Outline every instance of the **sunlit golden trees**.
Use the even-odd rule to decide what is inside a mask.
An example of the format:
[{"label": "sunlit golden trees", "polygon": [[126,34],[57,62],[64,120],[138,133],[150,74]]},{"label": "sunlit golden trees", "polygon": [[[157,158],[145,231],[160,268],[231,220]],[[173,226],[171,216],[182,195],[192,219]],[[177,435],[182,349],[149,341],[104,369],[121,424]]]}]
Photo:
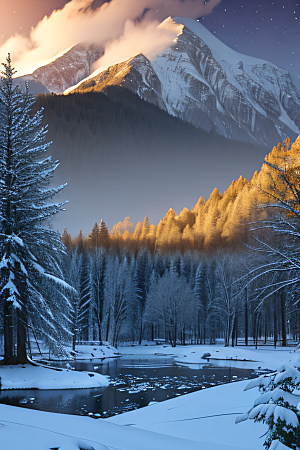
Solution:
[{"label": "sunlit golden trees", "polygon": [[150,230],[150,225],[149,220],[147,215],[146,214],[144,221],[142,225],[141,233],[139,237],[139,242],[140,240],[141,245],[145,244],[147,239],[147,236]]},{"label": "sunlit golden trees", "polygon": [[106,249],[104,250],[108,250],[110,245],[110,237],[109,232],[105,223],[103,219],[102,218],[100,223],[99,230],[99,243],[100,247]]},{"label": "sunlit golden trees", "polygon": [[[281,179],[281,174],[270,169],[275,165],[281,168],[288,182],[296,186],[300,183],[300,136],[291,147],[288,137],[283,144],[276,145],[266,158],[266,163],[259,172],[255,172],[250,182],[241,176],[238,180],[234,180],[222,195],[216,187],[206,202],[201,196],[192,211],[185,207],[178,215],[171,207],[158,225],[151,225],[147,215],[142,223],[138,222],[134,229],[129,217],[115,225],[110,234],[106,231],[105,246],[106,250],[111,246],[118,252],[125,248],[132,250],[136,256],[140,248],[147,247],[152,254],[158,251],[169,252],[195,250],[209,252],[218,248],[227,248],[232,247],[236,249],[248,241],[249,223],[270,217],[270,211],[263,207],[258,209],[258,205],[264,205],[276,202],[278,197],[284,199],[292,206],[295,202],[288,187]],[[99,238],[99,227],[96,223],[89,236],[89,242]],[[286,212],[287,216],[292,212]],[[268,195],[271,191],[273,196]]]},{"label": "sunlit golden trees", "polygon": [[95,223],[90,234],[88,235],[89,243],[92,249],[93,248],[98,248],[99,242],[98,244],[99,236],[99,227],[97,222],[95,222]]},{"label": "sunlit golden trees", "polygon": [[218,219],[220,218],[220,214],[219,203],[222,198],[222,196],[216,187],[205,204],[205,215],[203,233],[204,231],[204,244],[203,242],[204,249],[208,249],[210,247],[216,247],[219,243],[220,231],[218,227]]}]

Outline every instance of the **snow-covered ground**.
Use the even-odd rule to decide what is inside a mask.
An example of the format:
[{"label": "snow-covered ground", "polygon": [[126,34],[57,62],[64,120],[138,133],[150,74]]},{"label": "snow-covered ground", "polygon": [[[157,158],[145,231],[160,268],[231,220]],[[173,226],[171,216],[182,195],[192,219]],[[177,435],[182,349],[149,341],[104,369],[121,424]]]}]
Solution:
[{"label": "snow-covered ground", "polygon": [[258,438],[267,430],[265,426],[248,421],[235,425],[235,419],[237,415],[249,410],[257,396],[257,391],[242,392],[248,382],[238,382],[207,389],[179,397],[105,420],[101,419],[96,420],[85,417],[48,413],[4,405],[0,405],[0,448],[7,450],[48,450],[53,447],[62,450],[78,450],[79,444],[82,449],[97,450],[108,449],[125,450],[263,450],[263,440]]},{"label": "snow-covered ground", "polygon": [[102,346],[96,345],[77,345],[75,352],[71,351],[69,363],[65,362],[69,369],[57,368],[35,362],[34,364],[27,364],[11,366],[0,366],[1,387],[3,390],[10,389],[64,389],[91,388],[109,385],[108,378],[98,373],[90,372],[85,372],[75,371],[71,369],[72,360],[84,360],[88,361],[106,358],[111,358],[120,356],[118,350],[112,346],[106,344]]},{"label": "snow-covered ground", "polygon": [[[266,426],[248,421],[235,425],[236,416],[249,410],[258,394],[256,388],[243,392],[248,381],[243,381],[214,387],[186,395],[107,419],[94,419],[85,417],[48,413],[8,406],[0,404],[0,435],[1,449],[10,450],[48,450],[53,447],[62,450],[88,449],[101,450],[105,449],[124,450],[254,450],[263,450],[264,437],[260,438],[266,431]],[[275,349],[234,348],[218,346],[190,346],[173,348],[166,346],[121,347],[121,352],[125,354],[175,354],[181,360],[193,363],[205,353],[217,354],[222,359],[236,359],[235,363],[243,363],[245,358],[256,362],[257,367],[274,369],[283,362],[295,363],[299,362],[299,352],[290,353],[291,349]]]},{"label": "snow-covered ground", "polygon": [[76,346],[75,352],[71,351],[71,356],[76,360],[90,360],[108,358],[112,358],[116,357],[121,356],[121,353],[114,347],[107,344],[101,345],[103,346],[97,345],[85,345],[81,344]]},{"label": "snow-covered ground", "polygon": [[29,364],[23,364],[25,365],[5,366],[0,366],[1,386],[2,390],[15,389],[56,389],[89,388],[104,386],[108,386],[109,384],[108,378],[100,374],[91,372],[81,372],[68,369],[54,368],[38,364],[33,365]]},{"label": "snow-covered ground", "polygon": [[[187,365],[197,368],[199,364],[207,363],[208,362],[214,365],[226,367],[231,366],[231,367],[257,369],[267,369],[276,370],[283,362],[294,365],[300,366],[300,351],[294,352],[292,347],[285,348],[281,347],[275,348],[262,346],[257,349],[254,346],[224,347],[223,342],[216,345],[192,345],[173,347],[169,345],[149,345],[120,347],[120,353],[128,355],[173,355],[176,363]],[[204,353],[208,353],[211,355],[207,360],[201,358]]]},{"label": "snow-covered ground", "polygon": [[[69,356],[68,359],[73,360],[88,360],[108,358],[114,358],[121,355],[117,349],[111,345],[105,343],[101,346],[95,343],[93,344],[77,344],[74,352],[70,347],[68,351]],[[34,359],[45,360],[49,361],[49,347],[43,343],[39,341],[39,348],[34,340],[31,343],[31,347]],[[51,360],[56,360],[57,358],[51,354]],[[2,344],[2,353],[4,350]]]},{"label": "snow-covered ground", "polygon": [[266,426],[247,421],[235,426],[235,420],[238,415],[249,410],[258,394],[257,390],[243,391],[249,380],[222,385],[188,394],[138,410],[123,414],[107,419],[110,423],[142,429],[165,434],[176,437],[184,437],[197,442],[199,450],[244,449],[259,450],[263,448],[263,441],[258,438],[266,432]]}]

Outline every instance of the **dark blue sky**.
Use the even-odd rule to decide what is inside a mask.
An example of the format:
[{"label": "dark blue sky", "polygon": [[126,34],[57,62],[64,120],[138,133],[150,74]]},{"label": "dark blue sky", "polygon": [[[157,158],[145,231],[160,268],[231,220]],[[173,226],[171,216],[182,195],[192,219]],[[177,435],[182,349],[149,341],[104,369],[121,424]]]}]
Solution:
[{"label": "dark blue sky", "polygon": [[230,47],[241,53],[268,60],[290,71],[292,75],[300,80],[300,47],[299,43],[300,33],[300,2],[296,0],[222,0],[220,4],[215,8],[212,14],[202,18],[202,24],[218,37],[222,41]]}]

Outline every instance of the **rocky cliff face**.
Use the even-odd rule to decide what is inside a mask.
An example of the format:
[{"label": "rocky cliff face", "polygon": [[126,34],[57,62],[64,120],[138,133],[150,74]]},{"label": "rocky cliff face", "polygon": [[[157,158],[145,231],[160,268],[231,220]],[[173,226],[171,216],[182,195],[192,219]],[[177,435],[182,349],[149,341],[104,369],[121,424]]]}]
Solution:
[{"label": "rocky cliff face", "polygon": [[41,92],[53,92],[57,94],[63,93],[68,88],[78,83],[90,75],[92,71],[92,64],[103,55],[103,49],[96,46],[87,46],[78,44],[61,56],[50,63],[37,69],[31,74],[24,77],[17,78],[16,82],[23,80],[28,81],[30,90],[34,93]]},{"label": "rocky cliff face", "polygon": [[300,100],[299,93],[293,84],[288,72],[268,62],[242,55],[230,49],[213,36],[201,24],[189,19],[174,19],[184,25],[183,33],[179,37],[175,44],[156,57],[152,64],[155,71],[162,83],[163,99],[167,109],[171,113],[199,127],[209,130],[213,129],[226,137],[268,145],[284,138],[286,134],[294,135],[300,133]]},{"label": "rocky cliff face", "polygon": [[158,106],[166,110],[165,104],[163,100],[161,83],[150,62],[144,55],[140,54],[124,62],[113,66],[112,66],[98,75],[83,82],[76,88],[72,91],[81,93],[93,91],[101,91],[108,86],[121,86],[137,93],[141,98]]},{"label": "rocky cliff face", "polygon": [[300,96],[291,79],[289,72],[265,61],[237,53],[222,43],[199,23],[191,19],[175,18],[176,23],[184,25],[182,32],[175,43],[150,61],[144,55],[138,55],[125,62],[111,67],[105,71],[81,84],[76,90],[82,92],[89,90],[101,90],[108,85],[119,85],[134,91],[142,98],[159,106],[175,116],[207,131],[213,130],[228,138],[269,146],[283,140],[287,134],[294,137],[300,134]]}]

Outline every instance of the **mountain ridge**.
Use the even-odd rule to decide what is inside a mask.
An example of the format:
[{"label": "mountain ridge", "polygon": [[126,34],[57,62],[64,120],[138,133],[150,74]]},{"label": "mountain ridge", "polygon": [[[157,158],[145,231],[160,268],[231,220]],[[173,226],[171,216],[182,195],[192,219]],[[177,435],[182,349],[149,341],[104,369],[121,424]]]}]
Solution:
[{"label": "mountain ridge", "polygon": [[[274,64],[260,59],[240,54],[226,46],[200,24],[192,19],[175,18],[176,23],[184,25],[182,32],[178,36],[176,42],[159,54],[151,61],[141,54],[132,57],[126,61],[113,66],[76,86],[75,92],[97,91],[103,89],[107,85],[119,85],[136,92],[141,98],[159,106],[170,114],[207,131],[214,130],[227,138],[250,142],[255,144],[269,146],[284,139],[288,135],[295,139],[300,132],[300,95],[290,76],[289,72],[278,67]],[[127,68],[121,75],[120,68]],[[116,71],[117,77],[112,76]]]},{"label": "mountain ridge", "polygon": [[139,95],[142,99],[154,104],[176,117],[206,131],[214,131],[227,138],[269,147],[289,136],[294,139],[300,134],[300,94],[288,71],[278,67],[273,63],[239,53],[228,47],[196,20],[179,17],[166,19],[159,27],[168,29],[175,26],[178,30],[178,35],[174,42],[150,60],[143,54],[132,55],[128,60],[115,64],[102,71],[93,71],[93,65],[105,52],[100,46],[78,44],[47,65],[39,68],[29,75],[15,79],[27,81],[32,92],[52,93],[101,91],[108,86],[121,86]]}]

